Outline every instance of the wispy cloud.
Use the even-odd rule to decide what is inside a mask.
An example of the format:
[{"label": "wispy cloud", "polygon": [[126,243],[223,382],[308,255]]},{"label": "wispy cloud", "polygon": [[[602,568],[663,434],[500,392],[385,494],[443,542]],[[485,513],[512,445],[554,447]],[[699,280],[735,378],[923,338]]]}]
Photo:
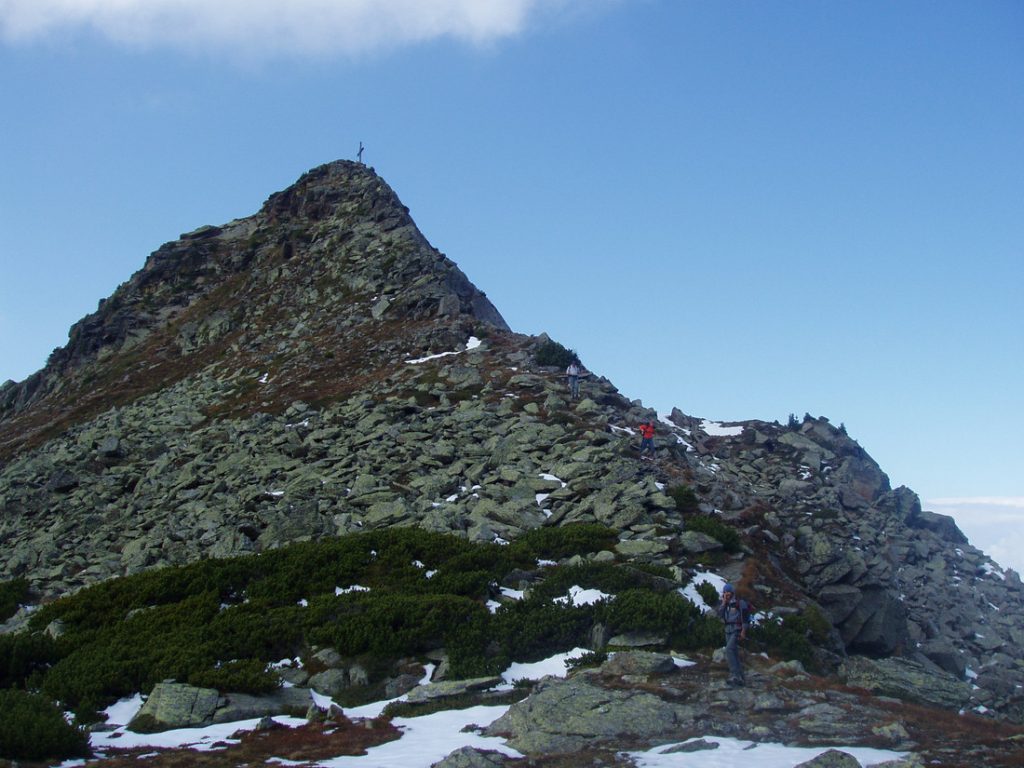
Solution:
[{"label": "wispy cloud", "polygon": [[445,37],[480,45],[520,33],[538,12],[583,4],[584,0],[214,0],[0,0],[0,37],[9,42],[38,40],[60,33],[89,31],[116,42],[139,47],[161,46],[260,57],[284,55],[352,55]]},{"label": "wispy cloud", "polygon": [[1024,496],[976,496],[972,497],[953,497],[926,499],[923,503],[924,508],[952,516],[961,530],[967,535],[972,544],[981,549],[998,563],[1012,568],[1020,573],[1024,573]]},{"label": "wispy cloud", "polygon": [[975,497],[955,497],[928,499],[925,505],[944,506],[993,506],[1014,507],[1024,509],[1024,497],[1013,496],[1009,497],[981,496]]}]

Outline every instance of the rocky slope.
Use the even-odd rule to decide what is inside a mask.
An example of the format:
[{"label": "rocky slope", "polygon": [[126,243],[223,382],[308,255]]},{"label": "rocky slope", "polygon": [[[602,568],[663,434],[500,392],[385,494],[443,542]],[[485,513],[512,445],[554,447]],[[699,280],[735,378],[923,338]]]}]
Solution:
[{"label": "rocky slope", "polygon": [[[739,583],[760,609],[787,616],[816,605],[830,624],[820,655],[829,668],[848,670],[863,688],[892,696],[892,680],[909,675],[924,701],[1024,722],[1023,588],[1017,573],[1003,572],[963,538],[951,519],[923,511],[913,491],[890,487],[887,477],[855,441],[820,417],[786,425],[753,421],[721,427],[677,410],[661,423],[656,463],[639,461],[632,428],[650,412],[600,376],[586,380],[580,401],[568,400],[559,370],[536,365],[541,339],[514,334],[483,294],[420,234],[397,197],[370,168],[339,161],[310,171],[251,217],[189,233],[153,252],[143,268],[71,330],[67,347],[54,351],[44,369],[23,382],[0,386],[0,579],[26,577],[41,601],[98,581],[163,565],[268,549],[299,540],[392,525],[415,525],[481,540],[510,539],[537,526],[596,520],[620,531],[619,556],[670,567],[682,583],[703,562]],[[686,527],[694,513],[714,514],[741,533],[741,551],[725,554],[720,541]],[[680,505],[665,490],[685,486],[694,490],[693,505]],[[895,665],[878,673],[874,659]]]}]

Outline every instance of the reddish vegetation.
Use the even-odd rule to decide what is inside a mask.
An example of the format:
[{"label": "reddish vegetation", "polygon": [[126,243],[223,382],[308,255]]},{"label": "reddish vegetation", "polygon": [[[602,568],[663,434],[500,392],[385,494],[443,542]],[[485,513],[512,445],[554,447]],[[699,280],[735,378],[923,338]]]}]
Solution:
[{"label": "reddish vegetation", "polygon": [[189,749],[163,749],[145,748],[113,751],[99,761],[90,761],[89,765],[98,768],[129,768],[142,762],[150,768],[238,768],[242,766],[266,766],[268,758],[275,757],[290,761],[310,763],[344,755],[363,755],[368,748],[394,740],[400,736],[400,731],[384,719],[353,722],[341,716],[326,723],[311,723],[298,728],[290,728],[283,726],[240,734],[240,742],[215,751],[201,752]]}]

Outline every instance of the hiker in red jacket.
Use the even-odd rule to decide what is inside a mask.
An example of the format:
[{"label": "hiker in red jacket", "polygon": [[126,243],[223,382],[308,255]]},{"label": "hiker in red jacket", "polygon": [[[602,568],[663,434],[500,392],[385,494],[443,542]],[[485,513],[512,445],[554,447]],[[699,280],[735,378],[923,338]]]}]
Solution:
[{"label": "hiker in red jacket", "polygon": [[641,458],[645,458],[645,451],[649,451],[649,458],[653,461],[655,450],[654,444],[655,426],[655,420],[652,418],[645,422],[640,424],[639,429],[641,437],[640,452]]}]

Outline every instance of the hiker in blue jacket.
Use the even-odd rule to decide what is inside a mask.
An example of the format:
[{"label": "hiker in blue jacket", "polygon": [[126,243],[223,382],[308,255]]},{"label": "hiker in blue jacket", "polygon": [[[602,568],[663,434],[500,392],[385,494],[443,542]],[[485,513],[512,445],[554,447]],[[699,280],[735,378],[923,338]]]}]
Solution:
[{"label": "hiker in blue jacket", "polygon": [[746,629],[749,624],[749,616],[750,606],[746,601],[736,597],[734,586],[728,583],[723,586],[722,599],[716,611],[725,625],[726,638],[725,653],[729,665],[731,676],[727,681],[727,685],[738,686],[745,686],[744,670],[739,656],[739,641],[745,639]]}]

